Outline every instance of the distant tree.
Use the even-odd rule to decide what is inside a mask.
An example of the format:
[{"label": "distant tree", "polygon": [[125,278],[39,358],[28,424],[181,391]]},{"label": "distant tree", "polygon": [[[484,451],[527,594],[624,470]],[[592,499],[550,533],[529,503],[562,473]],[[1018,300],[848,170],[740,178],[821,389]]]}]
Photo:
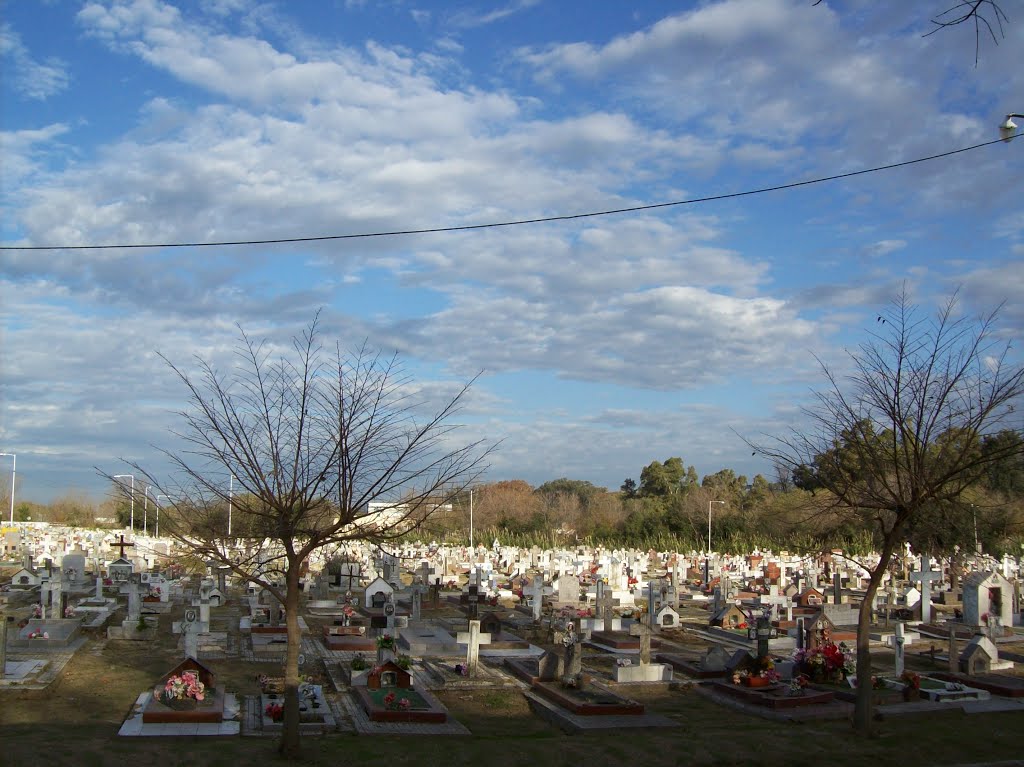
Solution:
[{"label": "distant tree", "polygon": [[[316,318],[280,357],[242,332],[237,350],[240,362],[230,374],[223,373],[199,358],[196,377],[166,361],[188,393],[189,409],[180,413],[184,426],[178,435],[188,446],[187,451],[163,451],[177,470],[171,478],[158,478],[133,462],[135,473],[173,500],[164,506],[160,533],[172,535],[203,561],[213,560],[275,595],[285,607],[288,642],[284,666],[285,688],[284,724],[279,749],[283,756],[294,759],[300,752],[298,684],[300,578],[313,552],[360,540],[380,545],[416,530],[443,504],[478,476],[489,451],[480,440],[459,445],[452,422],[468,390],[468,383],[432,413],[410,397],[410,382],[394,358],[385,358],[364,348],[346,356],[339,347],[329,355],[322,350]],[[229,546],[224,515],[231,475],[234,479],[233,513],[243,529],[253,536],[248,556]],[[366,515],[368,503],[378,499],[395,505],[374,517]]]},{"label": "distant tree", "polygon": [[636,498],[638,494],[638,490],[636,482],[631,478],[626,478],[620,487],[620,491],[625,499],[631,499]]},{"label": "distant tree", "polygon": [[684,493],[697,485],[697,476],[694,468],[685,466],[681,457],[671,457],[662,463],[655,460],[642,470],[638,495],[642,497],[655,497],[666,498],[680,493]]},{"label": "distant tree", "polygon": [[[857,675],[862,680],[871,676],[870,635],[871,603],[895,551],[899,549],[909,528],[924,525],[924,518],[961,502],[966,492],[982,483],[992,465],[1021,455],[1021,441],[1005,440],[988,452],[982,449],[984,440],[1007,428],[1014,416],[1014,403],[1024,392],[1024,368],[1009,361],[1010,344],[996,341],[997,311],[976,320],[958,316],[955,296],[928,322],[903,293],[878,320],[880,330],[851,354],[852,372],[843,378],[822,364],[828,387],[817,394],[817,404],[805,410],[810,427],[754,448],[790,471],[811,466],[822,489],[815,495],[819,510],[818,525],[848,526],[853,519],[872,524],[880,545],[880,559],[873,569],[860,607],[857,642]],[[866,734],[872,728],[872,705],[870,684],[858,687],[854,720],[855,727]]]}]

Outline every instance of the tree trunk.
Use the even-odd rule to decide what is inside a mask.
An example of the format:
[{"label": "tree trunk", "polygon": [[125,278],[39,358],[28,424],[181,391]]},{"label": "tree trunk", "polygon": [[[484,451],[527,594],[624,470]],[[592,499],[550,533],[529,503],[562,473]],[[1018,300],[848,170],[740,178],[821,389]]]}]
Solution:
[{"label": "tree trunk", "polygon": [[279,746],[279,754],[288,759],[298,759],[301,753],[299,698],[298,694],[299,676],[298,658],[300,653],[301,633],[298,622],[299,604],[299,562],[289,560],[289,566],[286,576],[286,589],[285,602],[287,634],[287,646],[284,673],[285,680],[284,691],[285,700],[282,736]]},{"label": "tree trunk", "polygon": [[858,624],[856,646],[856,670],[858,682],[853,722],[854,730],[865,735],[871,735],[873,728],[873,706],[871,678],[872,668],[870,650],[871,604],[881,584],[882,578],[890,562],[896,539],[896,530],[885,537],[879,562],[871,572],[869,582],[858,612]]}]

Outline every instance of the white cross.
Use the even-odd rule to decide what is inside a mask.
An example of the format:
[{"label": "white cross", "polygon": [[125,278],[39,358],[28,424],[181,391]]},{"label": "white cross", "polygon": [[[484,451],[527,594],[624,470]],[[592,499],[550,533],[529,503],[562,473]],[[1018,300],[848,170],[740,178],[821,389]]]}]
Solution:
[{"label": "white cross", "polygon": [[469,632],[459,632],[455,640],[460,644],[467,644],[467,660],[468,676],[475,676],[479,662],[479,645],[487,645],[491,643],[491,635],[488,633],[481,633],[480,630],[481,621],[472,619],[469,623]]}]

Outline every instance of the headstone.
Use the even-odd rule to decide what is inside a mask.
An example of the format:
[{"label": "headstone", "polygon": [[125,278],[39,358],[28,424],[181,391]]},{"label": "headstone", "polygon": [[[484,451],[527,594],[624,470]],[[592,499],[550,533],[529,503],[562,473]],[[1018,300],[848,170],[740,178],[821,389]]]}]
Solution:
[{"label": "headstone", "polygon": [[196,621],[197,615],[194,610],[186,610],[185,615],[185,619],[182,625],[184,655],[188,658],[198,659],[198,627]]},{"label": "headstone", "polygon": [[530,596],[532,601],[532,614],[534,622],[539,622],[541,619],[543,603],[544,581],[541,575],[535,575],[533,579],[532,585],[524,589],[524,594]]},{"label": "headstone", "polygon": [[480,620],[469,620],[469,632],[459,632],[457,636],[457,642],[467,644],[467,661],[466,663],[469,677],[475,676],[479,665],[479,647],[481,644],[486,645],[491,643],[491,635],[480,633]]},{"label": "headstone", "polygon": [[911,578],[921,583],[921,619],[922,623],[929,623],[931,619],[931,581],[943,579],[941,573],[930,570],[930,554],[922,554],[922,570],[920,571],[911,573]]},{"label": "headstone", "polygon": [[902,622],[898,622],[895,627],[895,638],[894,642],[895,658],[895,673],[897,677],[903,674],[905,665],[905,661],[904,648],[905,644],[904,625]]},{"label": "headstone", "polygon": [[646,615],[643,620],[630,626],[630,635],[640,637],[640,663],[645,665],[650,663],[651,641],[651,628],[647,621]]},{"label": "headstone", "polygon": [[612,597],[610,589],[604,588],[604,584],[599,581],[598,588],[598,596],[594,606],[599,610],[598,615],[603,618],[604,623],[603,630],[606,632],[612,632],[614,625],[614,614],[613,607],[619,604],[620,600]]},{"label": "headstone", "polygon": [[0,681],[4,678],[6,666],[6,651],[7,641],[8,623],[6,615],[0,612]]},{"label": "headstone", "polygon": [[422,593],[423,587],[418,584],[413,586],[412,591],[412,620],[417,621],[421,620],[422,604]]},{"label": "headstone", "polygon": [[574,576],[567,574],[563,574],[558,580],[558,601],[563,604],[578,605],[580,592],[579,583],[578,579]]},{"label": "headstone", "polygon": [[579,681],[582,675],[582,651],[579,634],[575,622],[570,622],[567,626],[562,642],[565,649],[565,657],[563,682],[574,685]]}]

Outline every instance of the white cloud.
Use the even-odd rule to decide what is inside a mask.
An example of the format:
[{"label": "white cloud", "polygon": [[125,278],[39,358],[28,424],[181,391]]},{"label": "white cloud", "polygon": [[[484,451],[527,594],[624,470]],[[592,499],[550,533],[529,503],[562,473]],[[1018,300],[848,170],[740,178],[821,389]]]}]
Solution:
[{"label": "white cloud", "polygon": [[16,31],[8,24],[2,24],[0,28],[0,57],[4,62],[5,74],[14,88],[22,97],[32,100],[43,101],[67,89],[71,82],[66,63],[57,57],[49,57],[44,61],[38,61],[33,58]]}]

